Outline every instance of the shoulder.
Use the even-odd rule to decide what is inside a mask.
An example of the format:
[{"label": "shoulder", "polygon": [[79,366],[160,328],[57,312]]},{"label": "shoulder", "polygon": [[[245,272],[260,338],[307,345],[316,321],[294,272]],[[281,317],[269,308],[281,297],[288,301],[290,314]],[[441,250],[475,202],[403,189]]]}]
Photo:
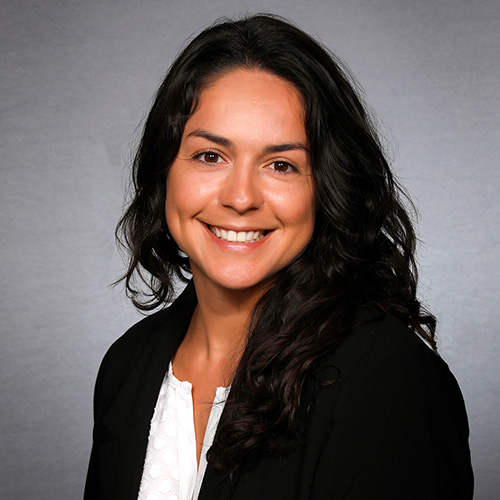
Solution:
[{"label": "shoulder", "polygon": [[177,299],[168,307],[144,318],[132,326],[119,338],[114,342],[108,350],[103,360],[103,364],[111,362],[116,359],[123,363],[124,360],[136,358],[146,349],[157,342],[159,338],[164,336],[177,337],[176,333],[191,316],[196,302],[196,296],[192,284],[189,284]]},{"label": "shoulder", "polygon": [[327,363],[336,365],[345,377],[376,377],[383,380],[397,377],[409,380],[414,379],[420,386],[426,377],[433,375],[446,377],[450,373],[448,367],[441,357],[429,347],[421,337],[399,320],[391,315],[384,313],[380,313],[366,309],[361,311],[359,315],[361,319],[340,345],[327,356]]},{"label": "shoulder", "polygon": [[196,295],[193,287],[190,283],[173,304],[165,309],[146,317],[131,327],[119,338],[113,343],[106,353],[101,363],[96,382],[94,400],[94,406],[100,407],[99,402],[116,393],[133,370],[139,373],[149,372],[158,363],[163,364],[174,352],[184,335],[196,304]]},{"label": "shoulder", "polygon": [[335,419],[351,418],[353,412],[357,414],[354,419],[364,423],[367,429],[388,429],[400,427],[404,421],[410,428],[414,426],[424,427],[433,422],[427,428],[431,434],[450,425],[464,436],[468,435],[468,425],[463,397],[457,382],[445,361],[426,344],[418,335],[397,319],[389,315],[378,315],[376,319],[365,322],[354,328],[339,346],[322,360],[319,370],[322,380],[334,381],[321,394],[323,410]]},{"label": "shoulder", "polygon": [[[464,402],[456,380],[443,359],[428,347],[411,329],[389,314],[356,326],[335,350],[325,356],[319,369],[323,381],[330,381],[318,388],[311,410],[311,424],[322,448],[321,472],[332,479],[324,483],[349,492],[344,498],[441,498],[471,498],[472,476],[468,443],[468,425]],[[369,490],[362,489],[364,484],[370,485]]]}]

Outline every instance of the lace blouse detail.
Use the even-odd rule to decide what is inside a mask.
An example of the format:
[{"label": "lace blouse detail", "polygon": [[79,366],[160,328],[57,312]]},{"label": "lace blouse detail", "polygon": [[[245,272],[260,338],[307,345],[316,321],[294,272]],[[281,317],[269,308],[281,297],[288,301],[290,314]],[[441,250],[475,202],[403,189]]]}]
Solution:
[{"label": "lace blouse detail", "polygon": [[217,387],[216,392],[204,437],[199,466],[197,466],[192,390],[192,384],[187,381],[180,381],[175,377],[170,362],[168,371],[163,381],[152,418],[144,467],[139,491],[138,500],[193,500],[197,499],[207,464],[205,455],[212,443],[230,388]]}]

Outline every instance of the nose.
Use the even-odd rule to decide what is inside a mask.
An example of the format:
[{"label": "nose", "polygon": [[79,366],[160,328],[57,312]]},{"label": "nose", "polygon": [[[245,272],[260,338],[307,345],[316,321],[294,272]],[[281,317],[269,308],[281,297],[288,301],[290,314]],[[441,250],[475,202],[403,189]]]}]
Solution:
[{"label": "nose", "polygon": [[222,205],[232,209],[241,214],[261,207],[264,199],[259,180],[259,172],[249,163],[234,163],[223,183],[219,195],[219,200]]}]

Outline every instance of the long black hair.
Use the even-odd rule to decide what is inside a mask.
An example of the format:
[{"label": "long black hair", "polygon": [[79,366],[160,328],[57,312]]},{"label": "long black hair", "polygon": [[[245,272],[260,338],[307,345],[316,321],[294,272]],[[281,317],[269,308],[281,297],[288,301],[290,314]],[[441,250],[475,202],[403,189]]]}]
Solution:
[{"label": "long black hair", "polygon": [[[421,307],[416,295],[417,273],[414,255],[416,238],[406,206],[413,208],[394,178],[371,120],[362,102],[358,86],[339,60],[303,31],[277,16],[255,15],[237,20],[219,21],[192,40],[174,62],[159,89],[145,125],[133,168],[134,196],[117,229],[120,240],[130,251],[130,263],[124,278],[128,292],[137,307],[147,311],[164,305],[173,298],[176,281],[189,279],[189,262],[169,233],[164,214],[166,174],[178,151],[184,126],[204,87],[220,75],[236,68],[258,69],[278,76],[293,84],[302,96],[305,112],[305,121],[316,195],[317,212],[313,236],[304,251],[278,274],[273,285],[259,301],[252,315],[246,346],[232,381],[232,389],[208,459],[214,467],[230,472],[248,461],[255,452],[279,451],[282,438],[293,432],[304,383],[316,360],[338,344],[352,329],[356,308],[366,305],[392,314],[416,331],[434,347],[435,319]],[[148,294],[142,293],[133,279],[137,275],[149,286]]]}]

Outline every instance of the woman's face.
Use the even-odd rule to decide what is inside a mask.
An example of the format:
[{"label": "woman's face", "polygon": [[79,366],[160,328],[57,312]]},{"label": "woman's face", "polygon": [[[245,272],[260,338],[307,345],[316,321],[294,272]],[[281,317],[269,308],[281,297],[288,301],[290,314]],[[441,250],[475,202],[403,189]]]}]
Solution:
[{"label": "woman's face", "polygon": [[301,97],[292,85],[279,77],[259,70],[235,69],[219,77],[202,91],[198,106],[186,123],[178,153],[169,170],[167,181],[166,216],[169,230],[180,247],[189,257],[196,284],[216,285],[226,289],[241,290],[265,285],[303,250],[312,236],[315,219],[315,205],[312,173],[307,150],[307,141]]}]

